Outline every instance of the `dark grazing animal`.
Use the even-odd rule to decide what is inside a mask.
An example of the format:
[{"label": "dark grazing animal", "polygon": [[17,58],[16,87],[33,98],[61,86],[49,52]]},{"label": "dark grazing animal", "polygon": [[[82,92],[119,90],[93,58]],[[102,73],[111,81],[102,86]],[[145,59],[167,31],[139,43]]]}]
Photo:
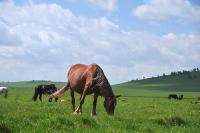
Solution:
[{"label": "dark grazing animal", "polygon": [[4,97],[7,98],[8,91],[8,87],[0,87],[0,94],[4,93],[5,94]]},{"label": "dark grazing animal", "polygon": [[[114,114],[115,107],[117,103],[116,98],[120,96],[115,96],[109,83],[103,71],[99,65],[95,64],[86,65],[82,64],[76,64],[72,66],[68,72],[68,81],[65,86],[62,87],[62,88],[48,97],[53,98],[57,98],[61,96],[65,91],[69,89],[71,90],[72,106],[72,107],[74,114],[78,114],[82,112],[82,105],[84,102],[86,95],[94,93],[94,97],[92,111],[92,115],[96,115],[96,108],[97,100],[98,96],[103,96],[105,100],[104,101],[104,107],[107,113],[110,115]],[[80,99],[80,103],[77,109],[75,111],[75,104],[74,91],[80,94],[81,94]]]},{"label": "dark grazing animal", "polygon": [[168,99],[173,99],[171,98],[178,100],[182,100],[183,99],[183,95],[182,94],[178,96],[177,94],[169,94]]},{"label": "dark grazing animal", "polygon": [[198,100],[194,103],[199,104],[200,104],[200,95],[197,99]]},{"label": "dark grazing animal", "polygon": [[[49,95],[57,91],[57,89],[55,85],[54,84],[44,85],[40,84],[42,85],[39,85],[35,87],[35,91],[34,95],[32,99],[35,101],[37,100],[38,94],[39,96],[40,101],[42,101],[42,94],[44,94]],[[49,102],[53,101],[52,100],[52,98],[49,98]],[[55,98],[56,103],[58,99],[59,98]]]},{"label": "dark grazing animal", "polygon": [[168,99],[173,99],[171,98],[176,99],[178,100],[178,95],[176,94],[169,94]]}]

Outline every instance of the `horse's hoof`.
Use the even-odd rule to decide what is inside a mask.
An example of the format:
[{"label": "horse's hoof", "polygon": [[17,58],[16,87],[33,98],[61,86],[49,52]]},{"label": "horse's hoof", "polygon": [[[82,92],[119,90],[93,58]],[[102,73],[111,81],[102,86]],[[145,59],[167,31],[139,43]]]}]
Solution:
[{"label": "horse's hoof", "polygon": [[77,115],[81,113],[74,111],[76,112],[73,112],[74,115]]},{"label": "horse's hoof", "polygon": [[92,117],[95,117],[97,115],[95,114],[91,114]]}]

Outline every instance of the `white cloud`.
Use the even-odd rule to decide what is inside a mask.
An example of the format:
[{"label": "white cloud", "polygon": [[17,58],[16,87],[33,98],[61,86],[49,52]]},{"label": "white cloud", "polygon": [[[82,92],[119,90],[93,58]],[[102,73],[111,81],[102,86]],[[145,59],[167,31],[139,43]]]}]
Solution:
[{"label": "white cloud", "polygon": [[96,5],[108,11],[112,11],[116,10],[117,6],[117,0],[86,0],[88,1],[95,5]]},{"label": "white cloud", "polygon": [[34,4],[21,6],[17,6],[11,3],[2,6],[2,2],[0,8],[4,7],[0,15],[0,31],[2,31],[4,38],[0,38],[0,64],[1,68],[0,71],[1,75],[0,80],[29,80],[36,79],[59,80],[65,81],[66,77],[67,71],[72,64],[79,63],[85,63],[87,64],[95,62],[101,65],[108,78],[111,83],[117,83],[130,80],[139,77],[145,76],[145,77],[181,69],[182,68],[190,68],[200,65],[200,34],[196,33],[181,34],[169,33],[162,36],[156,35],[151,33],[141,32],[125,31],[116,24],[105,17],[97,18],[86,18],[82,16],[76,16],[69,9],[65,9],[55,4]]},{"label": "white cloud", "polygon": [[172,40],[176,38],[176,35],[173,33],[169,33],[165,35],[163,35],[163,38],[167,39]]},{"label": "white cloud", "polygon": [[191,4],[189,0],[147,0],[144,4],[140,5],[132,10],[132,15],[142,19],[147,20],[150,22],[153,22],[166,20],[171,17],[177,17],[185,19],[189,19],[186,21],[195,21],[200,22],[200,6],[194,5]]}]

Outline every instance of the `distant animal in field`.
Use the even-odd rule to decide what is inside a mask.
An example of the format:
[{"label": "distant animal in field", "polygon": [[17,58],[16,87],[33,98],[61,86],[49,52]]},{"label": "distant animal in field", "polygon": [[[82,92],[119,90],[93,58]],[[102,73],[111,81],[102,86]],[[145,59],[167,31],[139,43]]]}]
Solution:
[{"label": "distant animal in field", "polygon": [[175,99],[178,99],[178,95],[176,94],[169,94],[168,99],[173,99],[171,98]]},{"label": "distant animal in field", "polygon": [[197,99],[198,100],[194,103],[199,104],[200,104],[200,95]]},{"label": "distant animal in field", "polygon": [[[64,86],[59,90],[48,97],[53,98],[60,97],[66,90],[70,89],[72,101],[72,109],[75,115],[76,114],[82,113],[82,106],[84,102],[86,95],[88,95],[94,93],[94,97],[92,111],[92,115],[96,115],[96,108],[97,100],[98,96],[103,96],[105,100],[104,101],[104,107],[107,113],[107,114],[111,115],[114,114],[114,111],[117,103],[116,98],[120,96],[115,96],[113,92],[110,84],[105,76],[103,71],[99,65],[95,64],[86,65],[84,64],[75,64],[69,69],[68,74],[68,81],[65,86]],[[80,99],[80,103],[77,109],[75,111],[75,104],[74,91],[80,94],[81,94]]]},{"label": "distant animal in field", "polygon": [[[55,85],[54,84],[44,85],[41,84],[41,85],[36,86],[35,88],[35,92],[33,97],[31,98],[35,101],[36,101],[38,96],[39,96],[40,101],[42,101],[42,94],[50,95],[51,94],[57,91],[57,89]],[[53,101],[52,100],[52,98],[49,98],[49,102]],[[56,103],[58,99],[59,98],[55,98]]]},{"label": "distant animal in field", "polygon": [[8,92],[8,87],[0,87],[0,94],[3,94],[4,92],[4,97],[7,98]]},{"label": "distant animal in field", "polygon": [[168,99],[172,99],[181,100],[183,99],[183,95],[179,95],[179,96],[176,94],[169,94],[168,97]]}]

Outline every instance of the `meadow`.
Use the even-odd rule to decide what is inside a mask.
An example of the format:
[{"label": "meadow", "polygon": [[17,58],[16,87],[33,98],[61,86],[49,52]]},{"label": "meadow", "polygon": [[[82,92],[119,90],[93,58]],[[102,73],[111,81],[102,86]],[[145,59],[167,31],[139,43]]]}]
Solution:
[{"label": "meadow", "polygon": [[[95,132],[122,133],[130,133],[134,132],[138,133],[142,132],[163,133],[167,132],[180,133],[196,133],[200,131],[200,105],[194,104],[197,98],[200,94],[199,87],[199,79],[180,81],[181,84],[173,79],[174,82],[170,82],[166,79],[157,79],[155,82],[154,79],[146,79],[148,80],[134,81],[112,86],[115,94],[119,94],[123,95],[118,100],[114,116],[108,116],[103,107],[103,98],[99,96],[97,106],[97,116],[93,117],[91,115],[93,96],[91,95],[86,97],[83,107],[83,113],[80,115],[73,115],[71,107],[71,98],[68,91],[61,99],[64,99],[64,102],[54,102],[49,103],[47,97],[43,95],[43,101],[32,102],[32,98],[34,91],[34,86],[42,82],[27,82],[5,83],[9,88],[8,98],[6,99],[0,94],[0,133],[7,133],[25,133],[30,132],[37,133],[50,132],[54,133],[71,132],[69,133],[78,132],[83,132],[91,133]],[[183,100],[168,100],[167,96],[170,93],[184,94]],[[59,82],[55,82],[57,88],[61,87],[65,83]],[[79,95],[76,93],[76,106],[79,102]],[[184,88],[181,92],[180,88]],[[176,79],[180,80],[180,78]]]}]

